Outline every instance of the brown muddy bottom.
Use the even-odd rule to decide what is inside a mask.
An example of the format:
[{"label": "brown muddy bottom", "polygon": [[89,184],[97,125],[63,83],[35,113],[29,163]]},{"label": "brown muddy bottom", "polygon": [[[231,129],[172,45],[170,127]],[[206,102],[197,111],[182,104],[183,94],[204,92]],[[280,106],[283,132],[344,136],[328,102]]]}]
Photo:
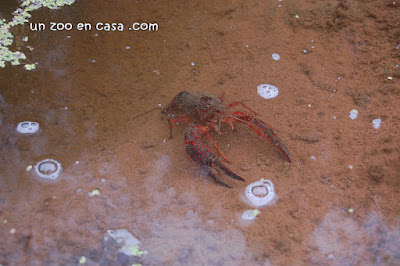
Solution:
[{"label": "brown muddy bottom", "polygon": [[[105,264],[111,265],[141,263],[145,265],[207,265],[323,264],[344,265],[355,264],[396,265],[400,264],[399,137],[400,73],[400,7],[390,1],[309,1],[305,0],[235,1],[228,3],[181,1],[121,1],[78,1],[72,6],[53,11],[42,9],[33,13],[32,23],[69,22],[75,25],[80,22],[120,22],[126,25],[124,32],[86,31],[53,31],[31,32],[27,26],[14,29],[16,48],[24,51],[31,62],[38,62],[37,69],[31,72],[9,65],[0,71],[0,216],[1,222],[0,263],[4,265]],[[291,151],[293,161],[289,164],[270,143],[261,139],[249,127],[222,125],[219,147],[232,162],[227,167],[247,180],[245,184],[218,173],[219,177],[232,185],[234,189],[227,189],[208,177],[187,157],[183,139],[184,123],[174,126],[174,139],[169,139],[169,125],[160,112],[177,93],[186,90],[225,95],[224,103],[242,101],[260,114],[259,118],[273,127]],[[278,200],[272,205],[262,208],[254,221],[244,221],[240,215],[251,208],[243,199],[246,186],[262,178],[273,181]],[[45,159],[54,159],[62,165],[62,172],[56,180],[44,180],[35,174],[34,165]],[[125,250],[104,236],[108,230],[125,229],[140,241],[140,247],[132,244]],[[257,86],[266,83],[275,85],[281,91],[276,99],[266,100],[257,95]],[[35,134],[18,134],[15,127],[22,121],[35,121],[41,125]],[[135,22],[159,23],[159,31],[127,31],[128,26]],[[48,163],[41,171],[51,174],[59,168]],[[382,119],[379,129],[372,127],[372,119]],[[353,120],[348,117],[352,109],[358,110],[358,117]],[[28,43],[17,42],[23,36],[29,36]],[[272,53],[280,54],[280,61],[272,60]],[[30,52],[25,45],[36,49]]]}]

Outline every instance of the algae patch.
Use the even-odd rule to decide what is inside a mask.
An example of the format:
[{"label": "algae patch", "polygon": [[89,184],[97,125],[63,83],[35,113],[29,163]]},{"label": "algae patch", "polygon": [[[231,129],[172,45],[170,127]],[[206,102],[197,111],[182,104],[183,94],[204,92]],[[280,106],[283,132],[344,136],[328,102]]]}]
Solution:
[{"label": "algae patch", "polygon": [[[29,22],[29,20],[32,16],[29,12],[36,10],[42,7],[46,7],[52,9],[56,9],[61,7],[65,5],[70,5],[76,1],[74,0],[24,0],[18,9],[13,12],[14,17],[8,22],[4,19],[0,19],[0,68],[4,68],[9,61],[11,65],[16,66],[21,64],[20,60],[26,60],[27,58],[25,54],[19,51],[11,51],[9,46],[13,44],[14,40],[14,36],[10,31],[11,28]],[[31,70],[35,69],[35,64],[26,64],[25,67],[26,70]],[[24,36],[26,37],[21,37],[24,42],[28,41],[28,37]]]}]

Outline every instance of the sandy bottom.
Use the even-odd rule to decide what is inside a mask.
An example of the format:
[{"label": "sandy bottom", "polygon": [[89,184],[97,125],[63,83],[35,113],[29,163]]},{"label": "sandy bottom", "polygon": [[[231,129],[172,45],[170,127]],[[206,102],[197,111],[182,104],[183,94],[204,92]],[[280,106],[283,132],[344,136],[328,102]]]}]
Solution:
[{"label": "sandy bottom", "polygon": [[[15,29],[15,48],[25,52],[30,62],[38,62],[37,69],[29,73],[21,67],[8,66],[0,71],[0,223],[0,265],[44,265],[85,263],[89,265],[129,265],[137,262],[146,265],[281,265],[318,264],[347,265],[351,264],[398,265],[400,261],[400,130],[400,7],[391,1],[324,0],[234,1],[226,3],[211,1],[114,1],[78,1],[72,6],[53,11],[42,9],[33,13],[32,23],[67,22],[76,23],[124,22],[125,31],[31,31],[28,27]],[[266,140],[260,138],[249,126],[237,124],[232,130],[229,124],[222,124],[218,145],[232,163],[226,166],[247,180],[244,184],[218,172],[218,176],[234,188],[229,189],[218,184],[204,173],[186,154],[184,139],[185,122],[174,126],[174,138],[170,139],[168,122],[160,112],[177,93],[184,90],[205,92],[224,97],[224,105],[240,100],[260,114],[258,118],[272,126],[291,152],[291,164]],[[241,217],[243,212],[253,208],[243,200],[246,186],[262,178],[269,179],[274,183],[277,199],[273,205],[261,208],[255,220],[246,222]],[[103,238],[107,230],[126,229],[141,242],[139,253],[132,250],[132,256],[122,255],[118,243],[107,243]],[[32,166],[46,158],[57,160],[63,167],[58,181],[45,181],[37,177]],[[279,87],[279,96],[268,101],[257,94],[257,86],[265,82]],[[41,127],[36,134],[18,134],[16,128],[21,121],[37,121]],[[159,31],[128,31],[129,25],[136,22],[158,23]],[[372,119],[382,119],[379,130],[372,127]],[[348,117],[352,109],[358,110],[358,117],[353,120]],[[272,60],[272,53],[280,54],[280,61]],[[27,43],[19,41],[24,35],[30,37]],[[31,53],[26,45],[36,48]],[[238,106],[231,111],[245,110]]]}]

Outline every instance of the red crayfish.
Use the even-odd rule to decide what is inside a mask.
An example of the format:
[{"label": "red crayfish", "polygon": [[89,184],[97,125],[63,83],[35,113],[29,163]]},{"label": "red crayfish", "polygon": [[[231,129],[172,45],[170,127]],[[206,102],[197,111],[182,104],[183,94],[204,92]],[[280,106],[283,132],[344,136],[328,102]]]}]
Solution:
[{"label": "red crayfish", "polygon": [[[219,129],[218,125],[221,123],[228,123],[233,127],[233,123],[239,123],[246,124],[255,131],[262,137],[269,140],[283,155],[288,162],[291,162],[290,154],[287,148],[277,136],[275,130],[256,117],[257,113],[241,102],[235,102],[225,106],[222,101],[222,97],[219,98],[211,94],[199,92],[193,92],[183,91],[178,93],[166,108],[161,112],[168,113],[172,110],[184,113],[180,116],[169,116],[170,134],[172,139],[172,134],[173,124],[177,122],[187,122],[188,124],[185,134],[185,138],[186,150],[192,160],[205,170],[207,174],[220,184],[231,189],[231,187],[219,178],[213,168],[218,167],[229,176],[238,180],[245,181],[243,178],[233,172],[221,161],[213,150],[201,141],[201,135],[205,134],[219,154],[223,157],[225,161],[229,162],[209,135],[209,131],[213,128],[219,133]],[[248,111],[230,111],[231,107],[240,105]]]}]

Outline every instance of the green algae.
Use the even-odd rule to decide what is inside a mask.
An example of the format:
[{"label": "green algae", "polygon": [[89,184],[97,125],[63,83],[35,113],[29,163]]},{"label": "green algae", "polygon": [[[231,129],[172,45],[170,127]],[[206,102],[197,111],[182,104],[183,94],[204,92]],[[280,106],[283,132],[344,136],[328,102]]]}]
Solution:
[{"label": "green algae", "polygon": [[[27,59],[26,55],[22,52],[18,51],[11,51],[10,48],[14,41],[14,37],[10,30],[13,27],[27,23],[32,16],[29,12],[44,7],[52,9],[56,9],[61,7],[65,5],[69,5],[73,4],[76,0],[25,0],[18,9],[13,12],[14,17],[8,22],[4,19],[0,19],[0,68],[4,68],[7,62],[14,66],[21,65],[21,60],[25,60]],[[25,67],[26,70],[32,70],[36,69],[35,64],[26,64]],[[28,41],[28,37],[24,37],[23,41]]]}]

